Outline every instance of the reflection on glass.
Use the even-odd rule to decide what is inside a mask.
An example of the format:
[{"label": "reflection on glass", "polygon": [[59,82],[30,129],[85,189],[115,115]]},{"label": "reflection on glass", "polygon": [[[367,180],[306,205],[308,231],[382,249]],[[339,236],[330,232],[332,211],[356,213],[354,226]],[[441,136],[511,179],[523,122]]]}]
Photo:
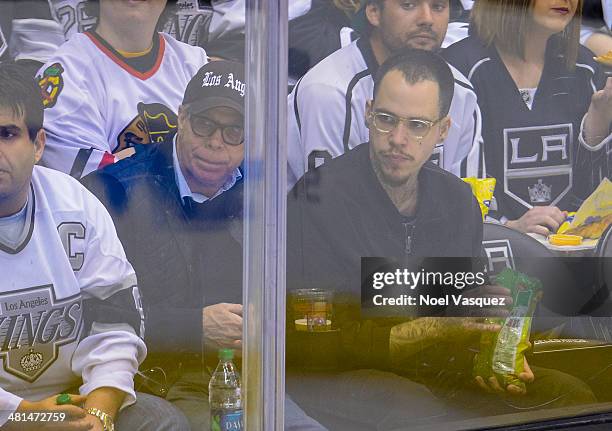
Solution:
[{"label": "reflection on glass", "polygon": [[[287,286],[289,298],[297,298],[304,289],[320,289],[333,295],[332,332],[306,332],[287,319],[287,390],[305,411],[330,429],[436,429],[443,423],[451,429],[467,429],[534,421],[609,410],[609,354],[610,303],[605,282],[609,261],[608,239],[611,163],[610,157],[612,109],[605,54],[612,49],[608,12],[602,2],[498,1],[424,1],[362,0],[352,12],[350,40],[343,40],[343,47],[311,67],[291,89],[288,99],[288,194]],[[569,245],[555,245],[549,234],[595,231]],[[415,119],[432,121],[427,133],[416,133]],[[519,283],[499,282],[510,268]],[[346,2],[334,2],[348,12]]]},{"label": "reflection on glass", "polygon": [[[288,0],[288,40],[274,16],[267,16],[268,29],[280,39],[260,52],[269,64],[287,54],[287,283],[285,428],[289,430],[474,429],[610,411],[612,320],[609,288],[612,284],[612,136],[612,11],[608,2],[596,0]],[[247,1],[8,0],[0,2],[0,377],[0,429],[44,428],[50,421],[72,421],[64,407],[69,402],[92,426],[109,430],[241,428],[242,393],[232,372],[220,373],[212,395],[216,423],[211,424],[209,382],[219,360],[229,369],[229,356],[242,372],[244,215],[245,94],[253,77],[245,73]],[[268,340],[283,331],[278,322],[252,313]],[[257,108],[255,130],[284,121],[282,113],[266,116]],[[283,364],[260,363],[274,376],[282,382]],[[283,237],[283,213],[275,224],[262,227]],[[285,244],[275,244],[280,262]]]}]

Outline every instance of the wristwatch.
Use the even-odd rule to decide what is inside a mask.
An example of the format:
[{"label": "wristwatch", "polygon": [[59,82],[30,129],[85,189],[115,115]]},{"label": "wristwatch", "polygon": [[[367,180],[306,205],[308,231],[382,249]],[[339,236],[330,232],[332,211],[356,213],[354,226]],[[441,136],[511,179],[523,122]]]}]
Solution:
[{"label": "wristwatch", "polygon": [[93,407],[86,409],[86,412],[96,417],[101,421],[103,425],[104,431],[114,431],[114,423],[111,417],[106,413],[96,408]]}]

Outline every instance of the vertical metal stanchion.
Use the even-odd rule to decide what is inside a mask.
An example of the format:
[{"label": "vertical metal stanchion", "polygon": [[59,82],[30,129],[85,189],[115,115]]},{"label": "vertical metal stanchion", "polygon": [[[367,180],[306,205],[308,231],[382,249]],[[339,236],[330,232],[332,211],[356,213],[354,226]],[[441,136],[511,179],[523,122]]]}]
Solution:
[{"label": "vertical metal stanchion", "polygon": [[246,0],[246,74],[248,83],[246,121],[245,169],[244,262],[243,294],[245,309],[243,380],[245,400],[245,428],[249,431],[283,430],[284,414],[285,285],[286,189],[286,111],[288,56],[287,33],[288,23],[287,0]]}]

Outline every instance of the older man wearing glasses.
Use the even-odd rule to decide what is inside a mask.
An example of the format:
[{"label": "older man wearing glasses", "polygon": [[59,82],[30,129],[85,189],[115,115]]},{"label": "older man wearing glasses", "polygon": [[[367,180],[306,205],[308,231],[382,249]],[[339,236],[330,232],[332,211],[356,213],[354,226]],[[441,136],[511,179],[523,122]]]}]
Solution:
[{"label": "older man wearing glasses", "polygon": [[[220,60],[205,65],[189,82],[179,111],[177,132],[174,138],[160,144],[146,146],[132,157],[111,165],[84,178],[83,183],[100,198],[110,212],[129,259],[140,278],[145,316],[145,339],[149,352],[145,383],[185,412],[193,430],[208,430],[208,378],[217,361],[216,355],[218,348],[242,349],[242,209],[243,183],[241,166],[244,156],[244,101],[246,89],[243,64]],[[287,400],[286,429],[320,430],[324,429]]]}]

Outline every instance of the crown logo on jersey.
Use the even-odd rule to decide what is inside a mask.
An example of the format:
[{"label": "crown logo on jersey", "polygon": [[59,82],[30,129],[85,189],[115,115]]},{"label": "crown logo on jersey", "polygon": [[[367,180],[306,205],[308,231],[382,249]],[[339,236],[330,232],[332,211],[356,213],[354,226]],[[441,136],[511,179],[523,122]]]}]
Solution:
[{"label": "crown logo on jersey", "polygon": [[43,364],[43,356],[40,352],[35,352],[31,348],[28,353],[21,358],[20,363],[22,369],[26,372],[31,372],[39,370]]},{"label": "crown logo on jersey", "polygon": [[543,183],[542,179],[538,179],[538,183],[533,185],[532,187],[528,187],[528,191],[531,203],[546,203],[551,201],[552,190],[552,186],[549,186]]}]

